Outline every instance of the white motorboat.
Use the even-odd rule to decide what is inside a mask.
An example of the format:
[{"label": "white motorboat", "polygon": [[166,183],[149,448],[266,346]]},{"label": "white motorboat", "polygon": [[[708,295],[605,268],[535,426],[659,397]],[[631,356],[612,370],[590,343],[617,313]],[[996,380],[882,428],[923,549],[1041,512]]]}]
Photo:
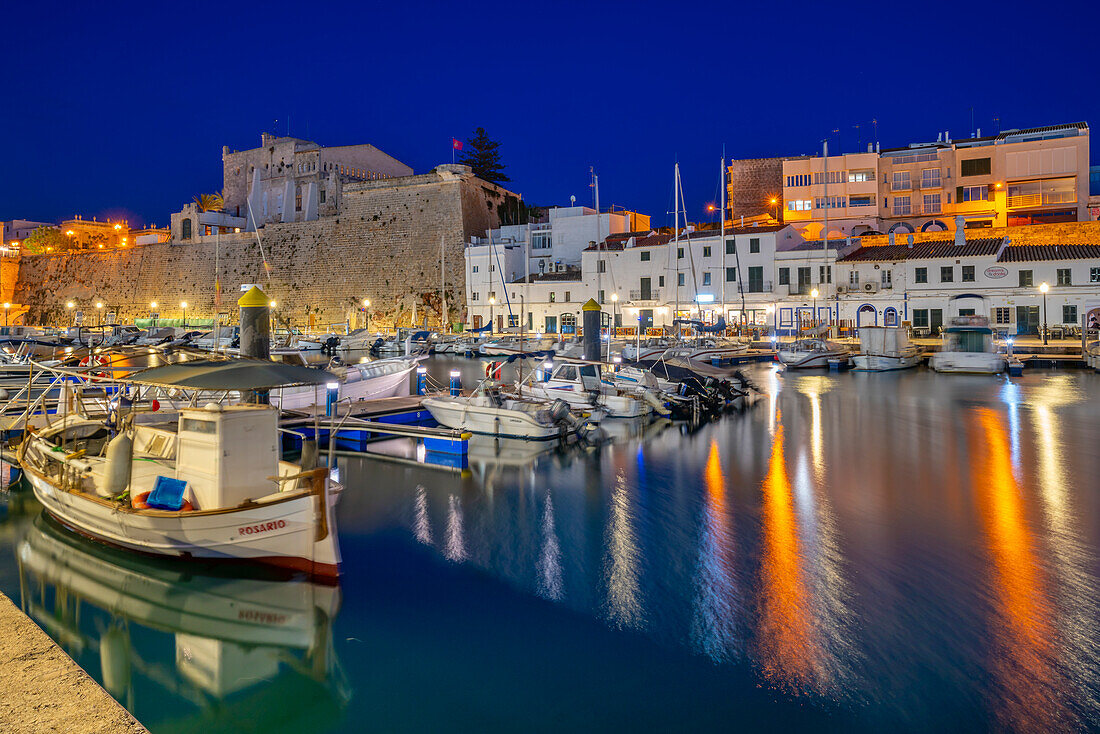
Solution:
[{"label": "white motorboat", "polygon": [[533,334],[528,336],[507,336],[484,342],[479,345],[478,351],[481,356],[508,356],[535,351],[540,348],[541,340]]},{"label": "white motorboat", "polygon": [[780,344],[777,353],[777,359],[789,369],[818,368],[827,368],[831,360],[846,360],[850,358],[850,351],[842,345],[820,338],[803,338],[790,343]]},{"label": "white motorboat", "polygon": [[[276,408],[265,405],[222,405],[211,403],[202,408],[182,408],[170,421],[156,424],[136,423],[133,413],[121,408],[107,419],[92,419],[73,412],[30,434],[21,442],[16,457],[39,502],[61,523],[93,539],[133,551],[166,556],[259,563],[294,569],[319,577],[337,578],[341,561],[333,510],[340,487],[330,479],[328,468],[314,468],[280,459]],[[121,385],[243,390],[273,389],[281,385],[333,379],[329,374],[305,369],[228,360],[220,363],[179,363],[144,371]]]},{"label": "white motorboat", "polygon": [[668,350],[676,344],[675,340],[665,337],[657,337],[624,344],[621,354],[623,361],[640,362],[656,360]]},{"label": "white motorboat", "polygon": [[[349,365],[341,368],[330,367],[329,371],[338,377],[334,384],[338,386],[338,401],[372,400],[410,394],[411,387],[410,376],[419,362],[418,358],[396,357]],[[326,402],[325,388],[306,385],[289,388],[272,393],[271,402],[285,410],[298,410]]]},{"label": "white motorboat", "polygon": [[573,431],[574,427],[567,418],[571,418],[568,405],[562,402],[549,406],[543,401],[504,395],[496,384],[486,381],[470,396],[439,395],[425,398],[422,403],[437,422],[446,427],[476,433],[505,437],[544,440],[564,437]]},{"label": "white motorboat", "polygon": [[598,365],[590,363],[555,362],[549,376],[539,380],[540,372],[532,372],[519,386],[522,395],[544,401],[565,400],[573,410],[602,413],[611,418],[638,418],[650,415],[655,407],[663,410],[663,401],[649,394],[645,387],[640,385],[627,390],[621,389],[613,383],[601,379]]},{"label": "white motorboat", "polygon": [[860,353],[852,357],[854,369],[869,371],[888,371],[912,368],[919,364],[923,349],[909,341],[907,328],[901,327],[865,326],[859,328]]},{"label": "white motorboat", "polygon": [[994,340],[994,332],[986,317],[978,315],[963,315],[952,318],[950,324],[943,329],[941,349],[931,355],[928,365],[938,372],[972,373],[983,374],[998,374],[1005,370],[1008,362],[1005,354],[999,352]]}]

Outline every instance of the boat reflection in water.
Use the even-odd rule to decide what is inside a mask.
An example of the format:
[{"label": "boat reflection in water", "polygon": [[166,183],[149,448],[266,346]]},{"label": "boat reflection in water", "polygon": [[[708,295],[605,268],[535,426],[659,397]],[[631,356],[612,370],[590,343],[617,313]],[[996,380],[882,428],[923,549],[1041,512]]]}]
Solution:
[{"label": "boat reflection in water", "polygon": [[[299,732],[323,729],[339,722],[351,695],[333,651],[331,623],[340,605],[340,588],[284,578],[202,575],[203,567],[191,562],[144,558],[77,538],[40,513],[16,541],[22,608],[78,662],[99,679],[109,692],[154,731],[200,731],[206,734],[223,731]],[[175,644],[174,668],[165,663],[168,644]]]}]

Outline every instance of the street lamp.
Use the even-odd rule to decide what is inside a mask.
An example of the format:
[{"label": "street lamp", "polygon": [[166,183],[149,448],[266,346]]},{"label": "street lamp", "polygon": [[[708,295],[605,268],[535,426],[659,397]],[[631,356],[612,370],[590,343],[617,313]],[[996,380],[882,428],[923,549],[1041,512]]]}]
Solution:
[{"label": "street lamp", "polygon": [[364,299],[363,304],[365,315],[365,322],[364,329],[369,329],[369,317],[370,299]]},{"label": "street lamp", "polygon": [[778,198],[773,196],[770,200],[770,203],[773,207],[774,212],[773,217],[777,223],[778,221]]},{"label": "street lamp", "polygon": [[181,301],[180,306],[183,311],[183,328],[186,329],[187,325],[186,317],[186,313],[188,305],[186,301]]},{"label": "street lamp", "polygon": [[95,307],[97,310],[97,321],[98,325],[102,326],[103,322],[102,317],[102,310],[104,306],[103,302],[98,301],[95,303]]},{"label": "street lamp", "polygon": [[813,288],[811,292],[811,296],[813,300],[813,313],[812,324],[811,328],[814,328],[816,325],[817,314],[816,309],[816,300],[819,296],[819,292],[817,288]]},{"label": "street lamp", "polygon": [[1047,293],[1049,290],[1049,286],[1047,282],[1042,282],[1039,288],[1043,296],[1043,344],[1048,345],[1048,330],[1047,307]]},{"label": "street lamp", "polygon": [[490,311],[490,317],[489,322],[490,330],[489,328],[490,334],[494,332],[493,323],[494,316],[493,312],[494,310],[493,308],[496,301],[495,297],[491,296],[489,297]]},{"label": "street lamp", "polygon": [[152,314],[156,311],[158,305],[156,301],[150,302],[151,316],[152,321],[151,325],[154,329],[157,325],[156,323],[157,319],[156,318],[152,318]]},{"label": "street lamp", "polygon": [[8,326],[9,310],[11,306],[11,302],[3,302],[4,316],[4,324],[6,328]]}]

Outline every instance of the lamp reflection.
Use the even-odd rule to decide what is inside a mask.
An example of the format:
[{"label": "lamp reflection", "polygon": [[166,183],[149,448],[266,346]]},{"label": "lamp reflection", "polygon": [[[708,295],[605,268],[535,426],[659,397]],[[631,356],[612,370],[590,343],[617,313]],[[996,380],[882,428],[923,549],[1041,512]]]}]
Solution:
[{"label": "lamp reflection", "polygon": [[609,621],[620,627],[642,628],[644,621],[640,589],[639,553],[633,525],[633,519],[626,479],[620,471],[616,476],[610,504],[610,511],[605,544],[604,572],[607,583],[606,615]]},{"label": "lamp reflection", "polygon": [[993,633],[996,641],[991,669],[996,681],[999,698],[994,707],[1005,729],[1043,730],[1053,723],[1061,723],[1065,712],[1057,703],[1058,676],[1052,664],[1052,634],[1050,610],[1047,606],[1042,572],[1036,553],[1036,541],[1027,519],[1021,489],[1012,471],[1010,440],[1001,416],[988,408],[975,409],[976,435],[972,441],[972,480],[992,566],[992,589],[996,602]]},{"label": "lamp reflection", "polygon": [[704,488],[699,555],[696,572],[691,635],[693,646],[716,662],[723,662],[735,656],[738,610],[734,573],[734,551],[731,523],[725,500],[725,481],[722,471],[717,441],[712,439],[704,472]]},{"label": "lamp reflection", "polygon": [[443,551],[445,557],[449,560],[456,562],[464,561],[467,557],[463,527],[463,516],[460,499],[452,494],[449,498],[449,506],[446,531],[445,545]]},{"label": "lamp reflection", "polygon": [[537,585],[538,593],[545,598],[553,600],[560,600],[564,595],[561,561],[561,552],[556,533],[555,527],[554,510],[551,496],[548,490],[545,498],[542,527],[542,546],[537,565]]}]

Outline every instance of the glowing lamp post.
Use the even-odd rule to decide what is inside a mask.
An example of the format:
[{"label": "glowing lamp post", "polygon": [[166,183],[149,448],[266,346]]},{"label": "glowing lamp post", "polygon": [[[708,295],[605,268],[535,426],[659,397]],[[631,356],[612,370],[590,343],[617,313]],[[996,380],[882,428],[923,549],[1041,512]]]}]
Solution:
[{"label": "glowing lamp post", "polygon": [[103,302],[98,301],[94,304],[97,311],[97,319],[98,325],[102,326],[103,322],[102,317],[102,310],[104,306]]},{"label": "glowing lamp post", "polygon": [[153,324],[151,324],[155,329],[157,320],[154,315],[158,306],[157,301],[153,301],[150,304],[151,316]]},{"label": "glowing lamp post", "polygon": [[777,197],[773,197],[770,199],[770,203],[773,208],[773,217],[777,223],[778,221],[778,201]]},{"label": "glowing lamp post", "polygon": [[496,301],[495,297],[490,296],[489,300],[490,308],[490,319],[489,317],[490,334],[493,333],[494,329],[493,323],[494,319],[494,306]]},{"label": "glowing lamp post", "polygon": [[11,307],[11,302],[3,302],[4,316],[4,326],[8,327],[9,311]]},{"label": "glowing lamp post", "polygon": [[75,307],[75,303],[69,300],[66,304],[66,308],[70,313],[70,325],[74,323],[75,316],[72,312]]},{"label": "glowing lamp post", "polygon": [[183,314],[183,328],[186,329],[187,327],[187,313],[188,303],[185,301],[181,301],[180,304]]},{"label": "glowing lamp post", "polygon": [[364,329],[369,329],[369,311],[371,303],[369,299],[365,299],[362,301],[365,315],[365,320]]},{"label": "glowing lamp post", "polygon": [[1047,282],[1042,282],[1039,289],[1043,297],[1043,344],[1048,345],[1048,330],[1047,307],[1047,294],[1049,290],[1049,286]]},{"label": "glowing lamp post", "polygon": [[816,327],[817,312],[816,309],[816,301],[819,295],[818,289],[814,288],[811,292],[811,297],[813,300],[813,317],[811,322],[812,324],[811,328]]}]

